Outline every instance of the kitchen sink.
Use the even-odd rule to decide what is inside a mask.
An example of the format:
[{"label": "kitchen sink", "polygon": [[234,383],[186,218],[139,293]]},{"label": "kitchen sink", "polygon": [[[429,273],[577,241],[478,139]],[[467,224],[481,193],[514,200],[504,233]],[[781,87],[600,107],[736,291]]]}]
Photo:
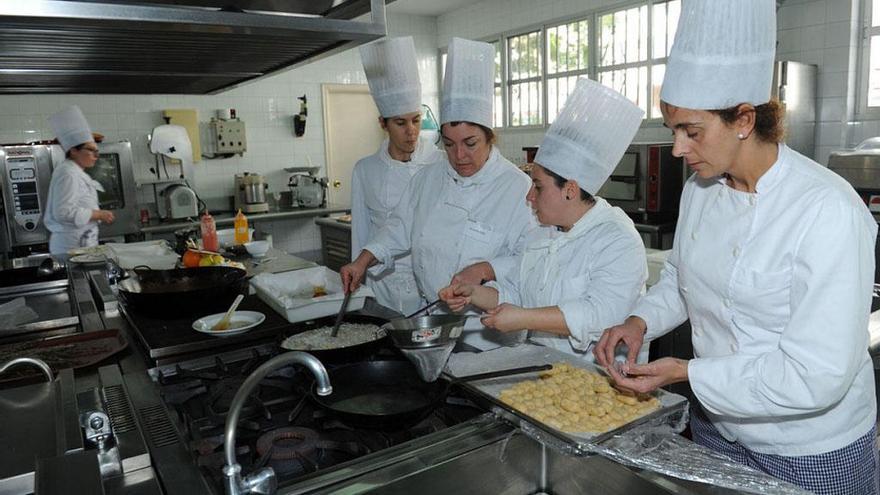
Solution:
[{"label": "kitchen sink", "polygon": [[344,493],[350,495],[362,493],[381,493],[385,495],[444,495],[452,493],[466,493],[470,495],[521,495],[534,494],[563,495],[590,495],[691,494],[698,495],[739,493],[734,491],[709,485],[670,478],[652,472],[629,468],[597,455],[582,457],[565,455],[536,441],[517,430],[497,427],[491,433],[495,440],[464,452],[447,452],[446,459],[441,453],[434,456],[418,455],[382,469],[369,472],[346,483],[322,490],[290,493]]}]

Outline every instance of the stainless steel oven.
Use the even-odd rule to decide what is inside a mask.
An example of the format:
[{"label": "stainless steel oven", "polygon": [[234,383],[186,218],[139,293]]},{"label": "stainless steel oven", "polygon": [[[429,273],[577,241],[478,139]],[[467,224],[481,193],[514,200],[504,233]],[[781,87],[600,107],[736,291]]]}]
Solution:
[{"label": "stainless steel oven", "polygon": [[14,250],[21,247],[48,243],[48,232],[43,223],[42,217],[45,209],[51,175],[51,157],[49,147],[44,145],[18,145],[0,147],[0,165],[2,169],[2,193],[4,212],[4,226],[9,249]]},{"label": "stainless steel oven", "polygon": [[[126,141],[103,143],[98,144],[100,154],[95,166],[86,170],[87,174],[103,186],[104,191],[99,193],[99,208],[113,212],[116,220],[111,224],[102,224],[99,230],[100,238],[105,238],[137,233],[139,229],[138,222],[138,210],[136,188],[133,171],[133,159],[130,142]],[[60,164],[64,159],[64,152],[58,145],[52,147],[53,163]]]},{"label": "stainless steel oven", "polygon": [[680,197],[684,182],[687,176],[683,159],[672,155],[672,143],[633,143],[629,147],[607,181],[599,191],[598,195],[634,216],[669,216],[674,219],[677,215]]}]

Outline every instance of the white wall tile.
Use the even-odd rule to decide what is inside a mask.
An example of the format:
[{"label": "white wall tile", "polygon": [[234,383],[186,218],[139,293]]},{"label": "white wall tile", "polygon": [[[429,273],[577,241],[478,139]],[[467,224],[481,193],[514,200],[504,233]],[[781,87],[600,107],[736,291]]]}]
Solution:
[{"label": "white wall tile", "polygon": [[851,24],[849,20],[829,23],[825,25],[824,36],[824,47],[827,48],[846,47],[850,46],[850,41],[851,33],[850,28]]},{"label": "white wall tile", "polygon": [[844,21],[848,20],[852,17],[853,3],[858,3],[858,0],[831,0],[826,2],[826,22],[832,23],[830,22]]},{"label": "white wall tile", "polygon": [[818,120],[826,122],[831,121],[835,121],[839,122],[845,119],[846,102],[844,97],[831,97],[827,98],[817,98],[817,106]]},{"label": "white wall tile", "polygon": [[833,97],[845,97],[847,88],[847,78],[849,73],[845,71],[839,72],[834,72],[826,71],[820,73],[818,77],[818,83],[817,94],[820,98]]},{"label": "white wall tile", "polygon": [[[816,0],[797,7],[803,9],[802,20],[804,26],[810,26],[821,25],[826,22],[826,0]],[[840,0],[831,0],[834,1],[842,1]]]}]

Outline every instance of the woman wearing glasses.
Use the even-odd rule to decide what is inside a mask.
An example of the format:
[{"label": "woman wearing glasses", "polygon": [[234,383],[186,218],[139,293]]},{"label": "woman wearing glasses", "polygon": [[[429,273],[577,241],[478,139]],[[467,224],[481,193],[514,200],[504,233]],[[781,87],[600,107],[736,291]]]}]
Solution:
[{"label": "woman wearing glasses", "polygon": [[98,226],[99,222],[110,223],[114,221],[113,213],[99,208],[97,191],[103,191],[102,186],[86,174],[85,170],[94,166],[97,161],[99,153],[97,145],[93,139],[90,128],[81,111],[77,106],[71,106],[51,116],[49,120],[53,131],[66,154],[66,159],[53,170],[44,219],[47,228],[50,232],[49,250],[52,255],[66,255],[71,249],[98,245]]}]

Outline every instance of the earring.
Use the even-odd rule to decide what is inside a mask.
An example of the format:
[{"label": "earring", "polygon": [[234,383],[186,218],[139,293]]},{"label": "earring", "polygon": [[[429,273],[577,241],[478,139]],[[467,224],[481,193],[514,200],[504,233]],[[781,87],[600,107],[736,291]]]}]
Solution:
[{"label": "earring", "polygon": [[743,140],[747,137],[742,133],[738,133],[737,136],[737,137],[739,140]]}]

